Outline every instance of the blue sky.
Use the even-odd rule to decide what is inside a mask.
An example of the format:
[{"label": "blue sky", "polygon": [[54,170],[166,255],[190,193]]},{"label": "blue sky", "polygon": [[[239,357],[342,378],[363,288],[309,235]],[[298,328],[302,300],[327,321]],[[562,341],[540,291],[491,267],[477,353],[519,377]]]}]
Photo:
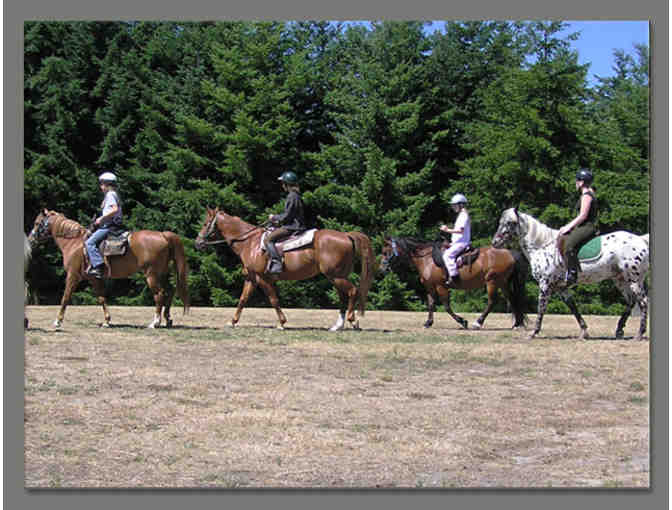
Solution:
[{"label": "blue sky", "polygon": [[594,83],[594,74],[602,77],[613,76],[614,50],[620,49],[631,55],[635,55],[634,44],[644,44],[649,45],[649,25],[647,21],[567,21],[571,25],[566,33],[580,32],[580,37],[572,43],[574,48],[578,51],[580,64],[590,64],[588,71],[589,82]]}]

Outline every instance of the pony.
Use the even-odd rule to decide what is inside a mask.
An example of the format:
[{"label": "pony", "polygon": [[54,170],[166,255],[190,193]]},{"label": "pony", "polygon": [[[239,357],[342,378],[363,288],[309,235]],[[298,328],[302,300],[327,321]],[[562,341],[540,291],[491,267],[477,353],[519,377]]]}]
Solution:
[{"label": "pony", "polygon": [[28,283],[25,277],[28,271],[29,266],[32,254],[32,248],[27,236],[26,236],[24,232],[24,329],[27,329],[29,325],[29,321],[25,313],[25,307],[27,303],[28,299],[29,290]]},{"label": "pony", "polygon": [[[302,247],[284,251],[284,270],[277,274],[266,273],[269,256],[262,250],[262,236],[265,227],[250,224],[221,210],[207,207],[204,224],[195,241],[195,247],[200,250],[217,243],[226,243],[242,262],[245,276],[245,282],[230,326],[235,327],[239,320],[243,309],[250,296],[257,286],[261,287],[276,312],[279,329],[283,329],[287,319],[280,307],[274,282],[278,280],[303,280],[322,274],[335,286],[340,298],[339,316],[330,331],[343,330],[346,316],[353,329],[360,329],[359,322],[355,315],[355,306],[358,305],[359,316],[364,317],[368,291],[375,273],[374,268],[375,259],[368,236],[360,232],[342,232],[326,229],[315,230],[312,242]],[[353,269],[356,256],[361,259],[361,271],[359,288],[347,279]]]},{"label": "pony", "polygon": [[[169,283],[169,273],[170,261],[174,262],[177,280],[177,288],[184,305],[183,313],[187,314],[189,310],[189,295],[187,285],[188,267],[182,242],[175,233],[167,231],[161,232],[146,230],[138,230],[130,235],[126,252],[122,255],[110,257],[106,269],[106,277],[117,279],[126,278],[137,272],[142,271],[153,294],[156,308],[154,318],[147,327],[152,328],[160,326],[162,308],[167,327],[173,327],[170,312],[174,290]],[[66,308],[77,285],[83,280],[87,280],[91,283],[99,303],[103,307],[104,318],[103,327],[109,327],[111,318],[107,307],[104,289],[104,281],[90,276],[86,272],[86,261],[84,241],[90,232],[80,224],[66,217],[61,213],[45,209],[37,215],[29,237],[29,242],[34,245],[52,238],[62,253],[63,263],[66,273],[66,283],[59,312],[54,324],[55,328],[61,328]]]},{"label": "pony", "polygon": [[[478,248],[477,257],[459,269],[460,278],[455,288],[462,290],[473,289],[486,286],[488,297],[487,307],[473,325],[471,329],[481,329],[486,318],[496,303],[498,289],[502,289],[512,308],[513,322],[512,329],[524,327],[527,320],[525,312],[525,283],[529,270],[527,261],[520,252],[504,249],[497,249],[489,246]],[[404,237],[390,238],[385,236],[382,250],[381,269],[386,272],[396,259],[402,259],[410,262],[420,275],[420,280],[427,293],[428,317],[424,325],[425,329],[431,327],[437,298],[441,301],[452,318],[466,330],[468,321],[453,312],[450,305],[450,289],[445,284],[446,277],[443,269],[436,264],[432,255],[433,242]]]},{"label": "pony", "polygon": [[[565,283],[566,263],[557,246],[559,231],[551,228],[529,215],[521,212],[516,208],[509,208],[502,213],[497,230],[491,243],[495,246],[501,246],[517,241],[526,257],[530,260],[533,278],[539,283],[538,313],[535,327],[529,338],[533,338],[540,332],[543,318],[551,295],[557,292],[571,310],[580,327],[579,339],[588,338],[587,327]],[[609,279],[613,281],[625,298],[626,308],[619,320],[615,334],[616,338],[623,338],[625,325],[633,307],[637,302],[641,311],[640,327],[634,339],[642,341],[646,328],[648,304],[647,289],[645,279],[649,266],[649,233],[641,236],[625,231],[617,231],[599,236],[601,243],[601,254],[588,260],[581,260],[578,283],[594,283]]]}]

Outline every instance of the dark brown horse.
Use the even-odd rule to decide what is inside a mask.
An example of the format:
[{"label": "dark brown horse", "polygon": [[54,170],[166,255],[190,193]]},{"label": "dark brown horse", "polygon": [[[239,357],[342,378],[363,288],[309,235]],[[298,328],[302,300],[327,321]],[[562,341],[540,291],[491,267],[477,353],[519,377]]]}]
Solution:
[{"label": "dark brown horse", "polygon": [[[128,249],[125,254],[109,258],[109,265],[106,264],[106,277],[115,279],[126,278],[139,271],[144,273],[148,285],[153,293],[156,306],[155,317],[148,327],[153,328],[160,325],[162,307],[167,327],[173,326],[170,311],[173,295],[173,290],[168,281],[170,261],[174,262],[177,275],[177,288],[184,305],[184,314],[189,312],[189,296],[187,286],[187,273],[188,269],[182,243],[175,233],[141,230],[131,233]],[[58,317],[54,323],[57,328],[61,326],[66,308],[77,285],[84,279],[88,279],[92,285],[104,312],[104,326],[110,326],[110,315],[107,308],[104,292],[104,281],[87,275],[85,271],[85,249],[84,242],[89,231],[78,223],[65,217],[63,214],[45,210],[36,217],[29,239],[31,246],[52,237],[62,253],[64,266],[67,275],[65,288]]]},{"label": "dark brown horse", "polygon": [[[524,285],[529,269],[529,264],[521,253],[504,249],[497,249],[490,246],[479,248],[478,256],[474,261],[459,268],[460,277],[456,289],[469,290],[486,286],[488,295],[488,304],[486,309],[471,327],[479,330],[496,302],[497,290],[501,288],[511,305],[514,322],[512,328],[524,327],[527,320],[524,310]],[[430,328],[433,324],[433,317],[437,296],[445,306],[448,312],[463,328],[467,329],[468,321],[453,312],[450,305],[450,289],[445,284],[446,276],[443,268],[437,266],[432,257],[433,242],[416,240],[411,238],[397,237],[399,238],[385,238],[382,253],[381,269],[387,270],[396,259],[409,261],[419,273],[421,282],[427,293],[428,317],[423,327]]]},{"label": "dark brown horse", "polygon": [[[287,320],[279,305],[279,301],[274,284],[276,280],[304,280],[322,273],[336,288],[340,297],[340,311],[338,319],[330,331],[343,330],[345,315],[355,330],[359,328],[359,322],[355,317],[355,306],[358,302],[359,316],[364,316],[367,296],[375,272],[372,266],[375,262],[375,257],[368,237],[360,232],[342,232],[324,229],[316,231],[310,244],[284,253],[284,268],[282,273],[269,275],[266,271],[268,256],[261,248],[261,237],[264,231],[263,227],[251,225],[237,217],[231,216],[220,210],[207,208],[205,222],[195,242],[196,249],[203,249],[208,245],[225,242],[241,260],[246,278],[236,311],[231,321],[232,327],[237,324],[245,304],[256,287],[260,286],[276,311],[279,329],[283,329]],[[361,272],[359,289],[348,280],[358,254],[361,259]]]}]

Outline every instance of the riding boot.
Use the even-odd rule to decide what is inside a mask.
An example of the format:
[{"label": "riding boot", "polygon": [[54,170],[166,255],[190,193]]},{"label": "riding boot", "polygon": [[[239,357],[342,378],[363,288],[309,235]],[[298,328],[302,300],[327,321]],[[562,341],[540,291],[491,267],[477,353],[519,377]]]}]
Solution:
[{"label": "riding boot", "polygon": [[446,281],[445,280],[445,285],[450,288],[456,287],[457,283],[459,279],[459,273],[458,275],[452,276],[453,275],[448,275],[448,277]]},{"label": "riding boot", "polygon": [[98,279],[103,279],[104,277],[104,264],[103,264],[93,267],[92,267],[88,270],[87,274],[94,277]]},{"label": "riding boot", "polygon": [[271,259],[268,271],[269,273],[274,274],[280,273],[283,271],[283,267],[282,260],[273,242],[268,242],[266,245],[267,250],[271,258]]}]

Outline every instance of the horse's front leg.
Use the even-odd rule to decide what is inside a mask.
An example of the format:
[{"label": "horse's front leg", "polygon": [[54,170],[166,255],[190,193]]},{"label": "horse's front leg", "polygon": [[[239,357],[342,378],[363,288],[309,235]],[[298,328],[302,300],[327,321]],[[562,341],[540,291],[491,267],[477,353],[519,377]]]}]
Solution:
[{"label": "horse's front leg", "polygon": [[100,325],[103,327],[109,327],[111,318],[106,302],[105,289],[105,285],[103,280],[97,279],[93,279],[91,283],[98,302],[102,306],[104,317],[104,322]]},{"label": "horse's front leg", "polygon": [[60,329],[61,326],[64,319],[65,311],[70,302],[73,291],[81,280],[81,278],[76,269],[70,269],[67,273],[64,293],[61,300],[61,305],[56,319],[53,324],[56,329]]},{"label": "horse's front leg", "polygon": [[[284,325],[287,321],[286,317],[279,305],[279,299],[274,284],[260,277],[258,283],[268,298],[271,305],[275,310],[277,315],[278,321],[277,329],[284,329]],[[243,309],[240,303],[239,304],[239,309]],[[241,300],[244,298],[241,295]],[[243,292],[245,294],[245,288]]]},{"label": "horse's front leg", "polygon": [[447,311],[452,318],[461,325],[463,329],[468,329],[468,321],[453,312],[450,303],[450,290],[442,287],[439,291],[439,297],[441,301],[444,305]]},{"label": "horse's front leg", "polygon": [[[233,317],[231,321],[231,327],[235,327],[239,321],[242,311],[250,297],[257,285],[257,283],[253,276],[249,276],[245,281],[243,289],[235,312]],[[264,287],[264,290],[268,296],[268,292]],[[276,298],[277,301],[277,295]]]},{"label": "horse's front leg", "polygon": [[550,297],[550,290],[547,283],[540,283],[539,287],[538,310],[537,317],[534,329],[528,338],[532,339],[540,332],[544,315],[547,308]]},{"label": "horse's front leg", "polygon": [[483,325],[486,318],[489,314],[493,308],[496,301],[497,293],[497,288],[494,282],[488,280],[486,287],[487,287],[488,301],[486,308],[472,326],[472,329],[481,329]]},{"label": "horse's front leg", "polygon": [[428,290],[427,294],[427,298],[428,316],[426,321],[423,326],[425,328],[429,328],[433,326],[434,320],[434,313],[436,305],[435,290]]},{"label": "horse's front leg", "polygon": [[577,321],[581,330],[578,340],[583,340],[589,337],[587,330],[587,326],[582,316],[581,315],[575,302],[568,290],[565,289],[560,292],[560,296],[570,309]]}]

